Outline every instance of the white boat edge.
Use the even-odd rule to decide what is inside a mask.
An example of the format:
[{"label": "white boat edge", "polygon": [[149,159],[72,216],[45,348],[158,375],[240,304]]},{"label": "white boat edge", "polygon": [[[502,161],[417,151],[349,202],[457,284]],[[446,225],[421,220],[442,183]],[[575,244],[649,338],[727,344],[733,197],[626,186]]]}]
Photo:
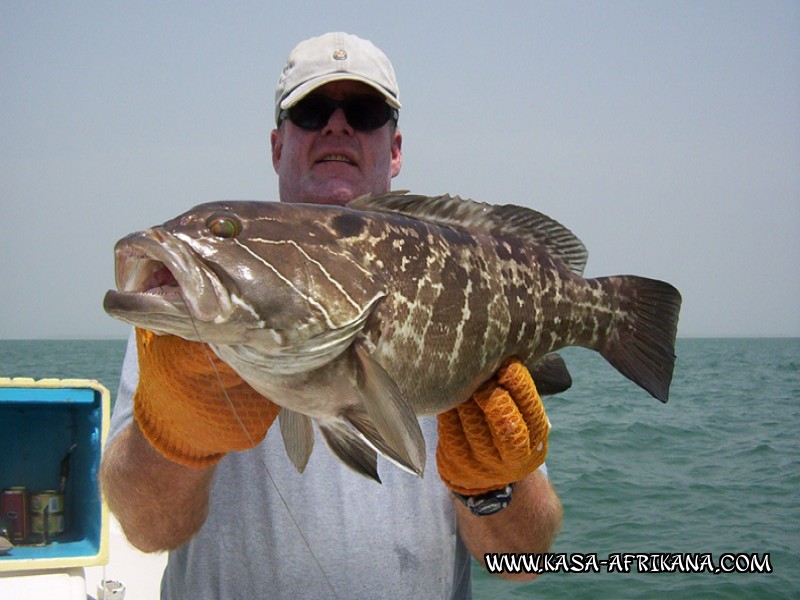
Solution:
[{"label": "white boat edge", "polygon": [[157,600],[160,596],[161,579],[167,560],[167,553],[144,553],[131,546],[125,537],[117,520],[112,515],[109,524],[109,560],[107,565],[36,571],[12,571],[0,573],[0,598],[47,598],[53,600],[97,600],[99,585],[105,581],[119,582],[124,587],[124,594],[110,595],[108,597],[130,600]]},{"label": "white boat edge", "polygon": [[167,562],[168,553],[144,553],[131,546],[124,534],[117,520],[111,515],[109,525],[109,561],[106,566],[85,567],[87,592],[90,597],[96,598],[96,591],[101,581],[116,581],[125,586],[126,591],[125,600],[157,600],[160,596],[160,591],[162,575]]}]

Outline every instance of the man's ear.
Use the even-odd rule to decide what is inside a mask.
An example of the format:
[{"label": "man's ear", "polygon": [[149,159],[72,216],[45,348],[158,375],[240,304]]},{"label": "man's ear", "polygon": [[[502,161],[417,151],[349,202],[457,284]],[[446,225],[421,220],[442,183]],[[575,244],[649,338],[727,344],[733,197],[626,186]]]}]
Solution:
[{"label": "man's ear", "polygon": [[402,134],[396,129],[393,134],[391,145],[391,177],[396,177],[400,172],[402,165]]},{"label": "man's ear", "polygon": [[272,159],[273,168],[277,172],[281,157],[282,152],[283,140],[282,132],[278,129],[273,129],[270,135],[270,139]]}]

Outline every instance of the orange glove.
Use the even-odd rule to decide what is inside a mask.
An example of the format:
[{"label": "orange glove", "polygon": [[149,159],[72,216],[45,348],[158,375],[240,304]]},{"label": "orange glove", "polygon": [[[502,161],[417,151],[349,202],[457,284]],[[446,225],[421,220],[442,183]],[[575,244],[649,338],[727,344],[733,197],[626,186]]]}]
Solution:
[{"label": "orange glove", "polygon": [[545,461],[550,426],[541,400],[528,370],[519,360],[511,359],[500,368],[494,378],[483,384],[469,400],[438,416],[437,466],[441,478],[452,491],[468,496],[482,494],[521,480],[537,469]]},{"label": "orange glove", "polygon": [[280,408],[257,392],[246,383],[205,344],[167,335],[161,336],[137,327],[136,332],[139,367],[139,381],[134,397],[134,416],[143,434],[160,453],[171,460],[187,466],[202,467],[215,464],[229,451],[250,449],[262,441]]}]

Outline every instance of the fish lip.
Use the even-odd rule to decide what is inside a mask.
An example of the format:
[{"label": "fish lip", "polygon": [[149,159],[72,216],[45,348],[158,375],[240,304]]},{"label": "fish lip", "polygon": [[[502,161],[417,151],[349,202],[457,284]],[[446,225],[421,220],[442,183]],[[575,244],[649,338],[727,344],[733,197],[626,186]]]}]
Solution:
[{"label": "fish lip", "polygon": [[110,301],[129,306],[136,302],[141,311],[157,312],[196,319],[202,321],[217,321],[230,313],[232,305],[228,292],[215,273],[211,271],[187,244],[165,230],[153,229],[128,235],[115,245],[115,275],[117,291],[110,291],[106,303]]}]

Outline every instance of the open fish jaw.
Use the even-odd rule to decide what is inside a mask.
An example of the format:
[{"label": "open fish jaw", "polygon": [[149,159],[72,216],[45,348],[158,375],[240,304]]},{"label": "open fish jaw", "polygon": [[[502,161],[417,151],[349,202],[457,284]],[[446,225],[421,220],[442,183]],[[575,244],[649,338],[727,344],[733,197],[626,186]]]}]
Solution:
[{"label": "open fish jaw", "polygon": [[199,260],[188,245],[165,231],[152,230],[141,234],[136,234],[122,240],[116,249],[118,290],[122,293],[161,297],[175,305],[178,310],[190,313],[193,318],[206,322],[223,319],[231,312],[230,293],[219,277]]}]

